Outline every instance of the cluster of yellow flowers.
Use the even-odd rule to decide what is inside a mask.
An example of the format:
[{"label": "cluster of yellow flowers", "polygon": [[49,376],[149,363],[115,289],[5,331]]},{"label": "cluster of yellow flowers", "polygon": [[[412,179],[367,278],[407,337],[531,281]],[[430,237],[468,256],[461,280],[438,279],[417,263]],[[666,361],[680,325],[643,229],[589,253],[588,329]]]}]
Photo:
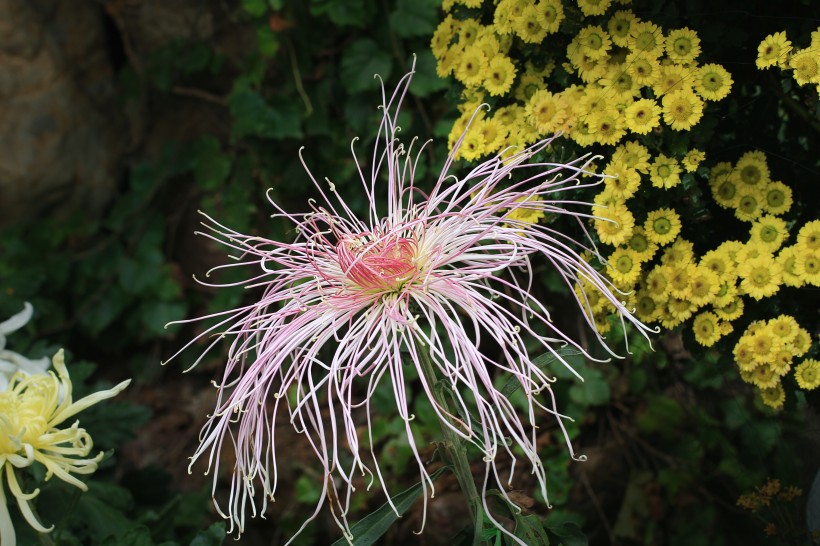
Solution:
[{"label": "cluster of yellow flowers", "polygon": [[[452,129],[450,141],[451,148],[472,119],[471,128],[459,150],[459,156],[470,161],[514,146],[519,147],[561,131],[583,147],[593,144],[615,145],[630,132],[641,136],[659,128],[662,121],[673,130],[689,130],[702,119],[705,101],[719,101],[728,94],[733,82],[730,73],[718,64],[699,64],[700,40],[696,32],[687,28],[665,31],[654,23],[642,20],[629,10],[616,11],[607,19],[583,26],[568,45],[561,69],[578,78],[577,83],[561,89],[550,89],[547,80],[556,68],[556,59],[522,60],[525,54],[511,50],[517,39],[528,44],[539,44],[550,34],[557,32],[565,16],[562,0],[501,0],[495,3],[492,25],[483,25],[475,18],[460,19],[449,13],[434,33],[432,47],[440,77],[454,76],[465,88],[460,109],[462,115]],[[603,16],[611,5],[611,0],[578,0],[578,6],[586,17]],[[490,113],[476,110],[488,96],[505,98],[504,105]],[[475,9],[483,4],[477,0],[444,2],[444,9],[450,11],[458,4]]]},{"label": "cluster of yellow flowers", "polygon": [[[711,170],[710,183],[715,200],[722,206],[734,210],[737,218],[751,223],[748,241],[727,240],[701,256],[696,255],[692,243],[680,236],[682,221],[673,208],[661,208],[649,212],[642,223],[636,220],[626,201],[638,190],[643,172],[656,188],[670,188],[680,184],[681,167],[675,159],[660,155],[651,160],[648,150],[638,143],[627,143],[617,147],[604,172],[616,177],[605,181],[606,187],[595,199],[601,207],[594,224],[601,241],[616,248],[606,259],[608,275],[616,287],[623,292],[641,320],[650,324],[656,322],[669,329],[680,325],[692,317],[692,328],[696,342],[708,347],[733,330],[733,322],[744,314],[744,296],[758,301],[776,294],[782,286],[820,285],[820,220],[807,222],[798,231],[795,245],[783,246],[789,235],[788,223],[779,216],[791,209],[791,189],[781,182],[772,181],[765,155],[757,151],[744,154],[736,164],[720,163]],[[772,350],[778,351],[778,361],[769,361],[774,368],[757,365],[764,360],[774,358],[772,353],[755,353],[755,359],[749,360],[737,356],[738,347],[747,352],[746,332],[734,349],[742,377],[762,390],[764,401],[773,406],[781,405],[783,390],[779,379],[791,369],[792,358],[804,355],[810,344],[809,334],[794,322],[795,332],[800,332],[799,343],[772,344]],[[591,308],[599,328],[605,332],[609,327],[608,316],[613,312],[602,299],[595,299]],[[800,388],[814,388],[812,374],[817,374],[815,361],[807,361],[796,372]],[[701,158],[702,153],[695,151],[686,155]],[[683,160],[685,170],[693,159]],[[789,318],[779,317],[777,324]]]},{"label": "cluster of yellow flowers", "polygon": [[[810,335],[805,329],[801,328],[793,317],[788,315],[781,315],[768,321],[757,321],[750,324],[737,343],[733,352],[742,379],[758,388],[763,401],[766,405],[776,409],[782,407],[785,400],[785,393],[781,380],[792,368],[794,358],[805,354],[811,343]],[[820,362],[813,359],[806,359],[794,368],[795,377],[800,387],[807,390],[815,389],[820,383]]]},{"label": "cluster of yellow flowers", "polygon": [[782,70],[792,70],[794,79],[800,86],[815,84],[819,96],[820,94],[820,27],[811,34],[811,43],[807,48],[795,50],[791,42],[787,37],[785,32],[777,32],[765,37],[758,47],[758,54],[756,63],[757,69],[766,69],[776,66]]}]

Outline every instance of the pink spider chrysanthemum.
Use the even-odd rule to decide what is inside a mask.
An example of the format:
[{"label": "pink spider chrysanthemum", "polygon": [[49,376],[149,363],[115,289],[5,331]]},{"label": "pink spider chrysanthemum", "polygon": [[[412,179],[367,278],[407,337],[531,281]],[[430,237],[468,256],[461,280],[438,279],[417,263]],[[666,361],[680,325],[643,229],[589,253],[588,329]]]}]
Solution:
[{"label": "pink spider chrysanthemum", "polygon": [[[261,299],[248,305],[204,318],[220,320],[197,337],[217,335],[209,349],[225,337],[232,338],[216,409],[201,433],[201,443],[192,460],[208,457],[209,469],[219,463],[221,444],[229,441],[237,452],[227,510],[219,511],[243,532],[246,511],[262,513],[277,489],[278,467],[274,420],[284,411],[296,430],[307,437],[324,471],[321,498],[309,522],[329,496],[335,517],[349,539],[346,515],[355,473],[365,473],[385,484],[372,446],[370,397],[379,383],[389,377],[398,415],[402,418],[426,494],[434,487],[413,438],[406,374],[414,366],[422,389],[445,427],[482,450],[486,466],[485,484],[503,481],[494,463],[500,451],[514,461],[525,458],[546,498],[546,474],[536,449],[537,413],[554,415],[563,430],[563,417],[555,408],[550,377],[533,362],[532,346],[563,361],[556,347],[569,345],[588,353],[554,325],[545,306],[531,295],[533,256],[544,257],[570,287],[594,287],[626,319],[643,331],[647,328],[634,319],[606,280],[578,254],[586,247],[544,224],[514,219],[516,210],[574,217],[582,228],[589,214],[570,210],[590,206],[564,195],[600,182],[601,176],[579,179],[591,158],[586,156],[566,164],[529,162],[552,142],[548,139],[511,156],[490,158],[460,179],[447,174],[461,140],[452,151],[430,194],[425,194],[413,182],[417,158],[396,139],[398,113],[412,74],[405,76],[389,100],[383,95],[383,114],[367,178],[356,161],[370,208],[366,220],[357,217],[329,181],[324,185],[311,176],[320,197],[305,214],[287,213],[274,203],[278,216],[291,221],[298,236],[291,243],[240,234],[207,217],[208,236],[242,254],[237,263],[220,267],[248,267],[253,272],[243,285],[265,289]],[[524,416],[493,381],[500,374],[516,378],[525,392],[528,406]],[[455,410],[450,414],[439,404],[422,366],[431,361],[438,379],[448,386]],[[595,332],[591,309],[583,291],[574,292],[587,325]],[[387,184],[386,214],[379,215],[376,202],[377,186]],[[493,361],[485,353],[489,345],[500,355]]]}]

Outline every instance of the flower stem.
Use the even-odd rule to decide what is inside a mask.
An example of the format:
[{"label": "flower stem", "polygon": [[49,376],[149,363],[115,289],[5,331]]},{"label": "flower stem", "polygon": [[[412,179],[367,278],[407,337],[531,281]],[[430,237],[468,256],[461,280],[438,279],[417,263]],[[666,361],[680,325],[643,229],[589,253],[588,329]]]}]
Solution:
[{"label": "flower stem", "polygon": [[[464,443],[461,437],[453,431],[449,425],[456,426],[450,418],[444,417],[448,421],[440,423],[444,439],[444,447],[462,491],[467,499],[474,525],[473,545],[478,546],[481,542],[481,536],[483,525],[483,508],[480,496],[477,490]],[[445,386],[436,374],[435,367],[428,354],[423,351],[417,351],[420,356],[421,371],[432,392],[435,401],[445,414],[453,415],[444,390]]]}]

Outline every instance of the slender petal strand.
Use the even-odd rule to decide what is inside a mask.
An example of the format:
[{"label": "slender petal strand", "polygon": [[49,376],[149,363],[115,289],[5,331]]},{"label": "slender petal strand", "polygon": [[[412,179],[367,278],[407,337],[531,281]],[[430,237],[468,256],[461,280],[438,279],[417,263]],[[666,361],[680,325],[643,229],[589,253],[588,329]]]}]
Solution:
[{"label": "slender petal strand", "polygon": [[[545,224],[517,220],[514,211],[525,210],[530,218],[563,215],[576,222],[584,234],[590,204],[573,200],[572,191],[601,183],[601,178],[584,170],[593,158],[585,156],[563,165],[533,160],[551,144],[551,139],[510,155],[509,151],[477,166],[461,179],[448,173],[461,141],[456,145],[429,195],[415,185],[414,175],[420,153],[397,140],[399,110],[412,76],[408,73],[391,96],[384,96],[377,141],[368,169],[354,156],[368,205],[367,219],[357,218],[331,182],[320,182],[307,170],[320,198],[311,201],[308,213],[288,213],[271,200],[277,216],[289,221],[298,237],[290,243],[241,234],[204,215],[208,236],[240,254],[236,263],[216,268],[241,267],[249,269],[245,286],[264,289],[259,299],[250,305],[203,318],[218,321],[199,335],[229,340],[228,355],[215,409],[201,433],[201,444],[191,460],[207,459],[209,472],[219,464],[222,446],[229,443],[237,453],[227,504],[218,508],[240,534],[244,530],[246,514],[259,515],[276,492],[281,450],[277,450],[274,421],[283,416],[306,437],[324,473],[321,498],[312,519],[327,498],[338,523],[349,537],[346,513],[356,475],[385,484],[371,442],[371,397],[378,384],[388,380],[395,399],[395,414],[405,421],[406,435],[427,494],[433,487],[413,436],[411,405],[407,390],[407,366],[416,366],[422,390],[444,424],[483,452],[486,464],[485,489],[490,482],[507,483],[513,471],[500,472],[494,464],[500,451],[514,462],[522,457],[546,497],[546,474],[535,445],[540,415],[553,415],[562,429],[565,418],[556,407],[551,388],[554,379],[532,362],[535,355],[549,351],[565,364],[556,349],[568,345],[587,353],[551,321],[549,310],[530,293],[534,282],[533,257],[551,264],[569,288],[592,287],[641,332],[648,330],[631,315],[606,279],[579,256],[583,250],[595,251],[589,240],[578,242]],[[452,393],[454,415],[438,405],[421,368],[422,353],[432,361],[440,382]],[[524,416],[497,386],[499,373],[517,380],[529,402]],[[596,332],[585,294],[571,290],[592,332]],[[377,207],[376,186],[387,183],[387,209]]]}]

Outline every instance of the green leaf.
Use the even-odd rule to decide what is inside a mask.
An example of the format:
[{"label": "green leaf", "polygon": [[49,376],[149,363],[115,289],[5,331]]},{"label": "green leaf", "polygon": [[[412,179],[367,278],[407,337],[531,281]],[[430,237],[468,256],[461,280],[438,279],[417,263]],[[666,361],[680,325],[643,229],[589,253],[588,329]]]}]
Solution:
[{"label": "green leaf", "polygon": [[195,538],[191,541],[190,546],[219,546],[223,544],[226,534],[224,522],[216,522],[210,526],[207,530],[201,531],[197,534]]},{"label": "green leaf", "polygon": [[610,399],[610,387],[600,371],[592,369],[588,369],[584,374],[584,381],[577,383],[570,388],[569,394],[571,399],[580,405],[593,406],[606,404]]},{"label": "green leaf", "polygon": [[551,544],[563,546],[588,546],[588,540],[579,526],[574,523],[566,522],[560,526],[548,529],[548,533],[553,539]]},{"label": "green leaf", "polygon": [[640,413],[636,418],[636,422],[638,429],[644,432],[667,431],[674,431],[678,425],[684,418],[684,412],[680,405],[674,400],[670,398],[659,396],[652,396],[648,398],[648,404],[645,410]]},{"label": "green leaf", "polygon": [[102,546],[153,546],[154,544],[153,540],[152,540],[150,531],[145,525],[138,525],[131,528],[120,536],[116,537],[112,536],[108,537],[102,544]]},{"label": "green leaf", "polygon": [[266,24],[261,26],[257,30],[257,43],[259,50],[264,57],[273,57],[279,50],[280,45],[278,36],[273,32],[269,25]]},{"label": "green leaf", "polygon": [[439,20],[439,14],[438,10],[440,2],[439,0],[398,0],[396,9],[390,16],[390,22],[391,26],[397,35],[404,38],[418,36],[430,35],[434,32]]},{"label": "green leaf", "polygon": [[169,331],[164,327],[169,323],[184,318],[186,310],[186,304],[179,302],[143,301],[139,308],[139,314],[141,323],[151,334],[159,336],[169,335]]},{"label": "green leaf", "polygon": [[372,17],[375,12],[375,7],[376,3],[369,0],[312,0],[310,10],[313,15],[327,15],[332,22],[339,26],[349,26],[364,27]]},{"label": "green leaf", "polygon": [[267,2],[264,0],[242,0],[243,7],[248,14],[254,17],[260,17],[266,13],[268,8]]},{"label": "green leaf", "polygon": [[372,39],[364,38],[353,43],[344,53],[340,65],[340,75],[344,86],[351,93],[355,93],[370,89],[377,88],[379,84],[378,79],[374,77],[377,73],[385,82],[389,79],[392,69],[392,63],[390,55]]},{"label": "green leaf", "polygon": [[[89,484],[89,490],[78,499],[75,517],[87,527],[87,531],[94,542],[99,542],[109,537],[116,537],[125,534],[124,530],[132,528],[132,524],[124,512],[133,504],[129,492],[123,488],[107,483],[95,481]],[[117,541],[112,544],[119,544]]]},{"label": "green leaf", "polygon": [[222,154],[222,148],[218,139],[212,135],[206,135],[199,138],[194,145],[193,170],[196,181],[202,189],[209,190],[217,189],[225,180],[231,172],[232,162],[230,157]]},{"label": "green leaf", "polygon": [[514,536],[521,539],[528,545],[551,545],[550,540],[540,518],[534,514],[523,516],[514,512],[516,524]]},{"label": "green leaf", "polygon": [[299,105],[293,102],[283,102],[274,106],[270,104],[258,93],[248,87],[247,82],[240,82],[229,97],[228,102],[233,119],[232,138],[240,138],[246,136],[254,136],[273,139],[298,138],[302,137],[301,124],[301,113]]},{"label": "green leaf", "polygon": [[[369,546],[373,544],[388,530],[390,526],[414,504],[423,490],[422,483],[418,483],[392,498],[396,511],[387,503],[355,524],[351,527],[352,541],[353,546]],[[429,476],[433,481],[449,467],[443,467]],[[346,546],[349,542],[344,538],[335,541],[332,546]]]}]

